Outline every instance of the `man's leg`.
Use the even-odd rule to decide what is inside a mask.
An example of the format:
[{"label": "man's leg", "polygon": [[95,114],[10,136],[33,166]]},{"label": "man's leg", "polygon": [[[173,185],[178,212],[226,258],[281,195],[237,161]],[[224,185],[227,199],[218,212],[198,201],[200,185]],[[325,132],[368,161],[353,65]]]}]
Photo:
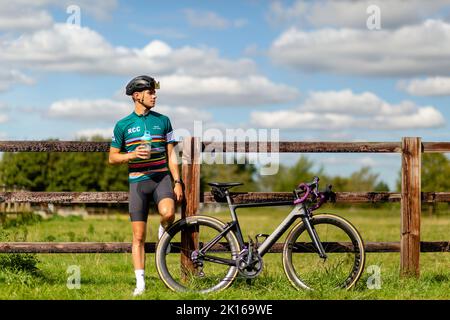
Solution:
[{"label": "man's leg", "polygon": [[146,236],[146,222],[142,221],[133,221],[132,224],[133,235],[132,246],[132,257],[133,263],[135,270],[145,269],[145,248],[144,248]]},{"label": "man's leg", "polygon": [[175,201],[171,198],[165,198],[161,200],[160,200],[158,204],[158,211],[160,215],[160,223],[163,229],[167,229],[171,226],[175,219]]},{"label": "man's leg", "polygon": [[132,258],[135,272],[136,280],[136,288],[134,294],[135,296],[142,294],[145,289],[145,249],[146,227],[146,222],[142,221],[133,221],[132,224],[133,235],[132,246]]}]

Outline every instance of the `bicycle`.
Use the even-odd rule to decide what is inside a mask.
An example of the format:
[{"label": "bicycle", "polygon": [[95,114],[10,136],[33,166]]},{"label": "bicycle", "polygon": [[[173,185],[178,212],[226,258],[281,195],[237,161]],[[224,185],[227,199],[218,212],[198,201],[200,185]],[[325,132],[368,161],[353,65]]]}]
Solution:
[{"label": "bicycle", "polygon": [[[332,186],[328,185],[324,192],[318,192],[319,178],[315,176],[312,183],[300,183],[294,191],[294,201],[259,203],[233,204],[229,189],[242,184],[237,182],[231,183],[208,183],[212,188],[212,195],[219,201],[226,199],[229,207],[232,220],[226,223],[207,215],[190,216],[175,222],[162,236],[157,246],[155,255],[157,271],[164,284],[173,291],[182,292],[187,291],[205,293],[223,290],[230,286],[238,275],[249,280],[257,277],[263,269],[263,257],[291,226],[297,219],[301,220],[290,231],[286,237],[282,252],[282,262],[285,274],[293,286],[298,289],[340,288],[351,289],[361,277],[365,262],[365,253],[363,240],[354,226],[342,217],[331,214],[321,214],[315,215],[311,213],[328,201],[335,201],[336,194],[331,191]],[[245,207],[261,207],[293,204],[294,208],[271,234],[257,234],[254,241],[249,237],[248,243],[244,242],[236,210]],[[181,247],[182,237],[189,246]],[[262,237],[266,239],[261,243],[257,240]],[[180,252],[184,259],[184,264],[180,260]]]}]

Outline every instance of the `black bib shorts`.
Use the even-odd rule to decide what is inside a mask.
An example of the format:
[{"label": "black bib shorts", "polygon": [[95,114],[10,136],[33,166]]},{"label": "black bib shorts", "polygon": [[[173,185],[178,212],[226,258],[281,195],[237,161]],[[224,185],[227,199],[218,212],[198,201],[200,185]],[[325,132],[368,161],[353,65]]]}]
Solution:
[{"label": "black bib shorts", "polygon": [[171,178],[169,174],[164,174],[155,176],[151,179],[134,183],[130,183],[129,188],[129,212],[131,221],[147,221],[151,201],[152,199],[157,206],[162,199],[169,198],[175,200]]}]

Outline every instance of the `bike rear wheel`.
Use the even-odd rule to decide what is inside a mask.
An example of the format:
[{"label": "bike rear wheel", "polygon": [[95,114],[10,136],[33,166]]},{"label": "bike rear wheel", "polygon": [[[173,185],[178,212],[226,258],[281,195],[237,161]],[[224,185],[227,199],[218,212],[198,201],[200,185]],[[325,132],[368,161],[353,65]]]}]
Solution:
[{"label": "bike rear wheel", "polygon": [[[180,292],[184,292],[188,291],[192,292],[207,293],[226,289],[234,280],[238,272],[237,267],[210,261],[201,258],[201,255],[197,260],[197,264],[193,263],[198,252],[197,250],[202,248],[209,242],[220,234],[227,226],[226,224],[217,219],[206,216],[193,216],[180,220],[173,225],[164,233],[159,242],[156,251],[156,268],[161,279],[167,287],[174,291]],[[240,251],[239,241],[231,230],[219,239],[218,244],[206,253],[207,257],[212,258],[226,259],[235,262]],[[187,234],[195,232],[195,239],[190,248],[181,248],[182,233]],[[187,269],[181,264],[181,255],[184,255],[184,259],[189,263],[193,264],[191,268]]]},{"label": "bike rear wheel", "polygon": [[332,215],[324,214],[311,217],[310,223],[316,231],[327,255],[326,259],[321,258],[314,246],[303,222],[301,222],[293,228],[287,237],[283,250],[283,266],[286,274],[293,286],[299,289],[333,289],[337,288],[346,289],[352,288],[356,283],[360,277],[364,268],[365,260],[364,242],[355,227],[346,220],[338,216]]}]

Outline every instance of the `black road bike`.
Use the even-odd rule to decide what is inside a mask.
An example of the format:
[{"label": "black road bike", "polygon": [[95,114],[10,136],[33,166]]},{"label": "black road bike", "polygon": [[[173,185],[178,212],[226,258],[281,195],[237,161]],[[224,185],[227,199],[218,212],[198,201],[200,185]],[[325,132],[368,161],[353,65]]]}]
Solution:
[{"label": "black road bike", "polygon": [[[282,262],[285,273],[292,285],[298,289],[319,289],[336,288],[349,289],[353,287],[361,276],[365,262],[365,253],[363,240],[354,226],[342,217],[328,213],[314,214],[312,212],[328,201],[336,201],[330,185],[323,192],[319,192],[319,178],[315,176],[311,183],[302,183],[294,191],[294,201],[259,203],[233,204],[229,189],[243,183],[208,183],[212,188],[212,193],[217,200],[227,200],[232,220],[225,223],[213,217],[204,215],[191,216],[177,221],[163,234],[156,249],[156,267],[160,277],[167,287],[174,291],[183,292],[188,291],[206,293],[222,290],[230,286],[238,275],[248,279],[256,278],[263,269],[263,257],[292,225],[299,220],[290,230],[284,242],[282,253]],[[236,210],[237,208],[260,207],[294,204],[294,208],[271,234],[258,234],[255,240],[244,241]],[[181,248],[182,237],[192,240],[188,247]],[[180,263],[180,252],[186,257],[184,263]]]}]

